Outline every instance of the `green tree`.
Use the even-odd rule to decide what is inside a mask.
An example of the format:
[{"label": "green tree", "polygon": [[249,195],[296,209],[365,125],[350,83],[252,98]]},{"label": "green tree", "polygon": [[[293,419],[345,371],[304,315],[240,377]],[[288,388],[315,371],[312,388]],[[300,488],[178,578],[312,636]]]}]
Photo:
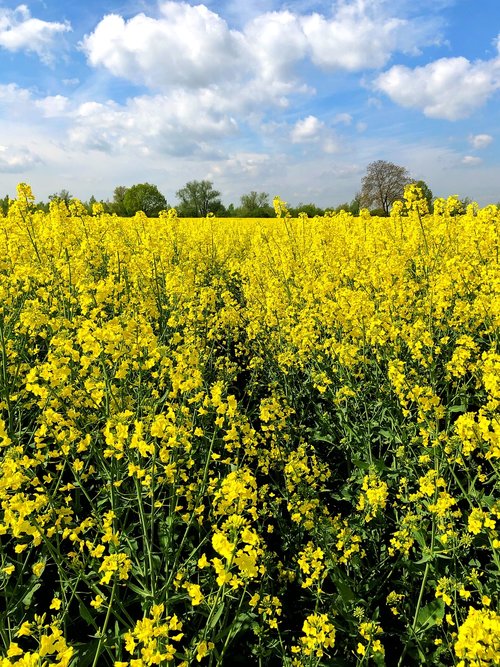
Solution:
[{"label": "green tree", "polygon": [[424,197],[427,201],[429,211],[432,211],[434,197],[432,192],[427,184],[422,180],[420,180],[415,182],[415,183],[421,190]]},{"label": "green tree", "polygon": [[404,187],[413,181],[407,169],[390,162],[382,160],[378,160],[368,165],[366,174],[362,180],[361,197],[361,205],[367,208],[380,210],[380,212],[388,216],[390,208],[394,201],[403,199]]},{"label": "green tree", "polygon": [[9,202],[10,200],[9,195],[6,195],[2,200],[0,197],[0,213],[2,213],[5,217],[8,213],[9,206]]},{"label": "green tree", "polygon": [[[161,194],[156,185],[146,183],[141,184],[137,184],[125,189],[123,196],[123,207],[127,215],[133,215],[138,211],[143,211],[149,217],[157,217],[160,211],[168,209],[167,202],[163,194]],[[124,186],[119,186],[119,188],[115,188],[115,198],[117,190]]]},{"label": "green tree", "polygon": [[339,205],[335,208],[335,212],[338,213],[342,212],[342,211],[346,212],[350,212],[350,204],[347,202],[344,203]]},{"label": "green tree", "polygon": [[361,193],[357,191],[349,206],[349,212],[356,216],[360,214],[359,213],[361,206]]},{"label": "green tree", "polygon": [[212,181],[203,180],[201,181],[190,181],[182,188],[177,191],[176,195],[179,200],[179,204],[177,208],[179,214],[188,217],[206,217],[209,213],[222,214],[225,210],[220,199],[220,192],[214,189]]},{"label": "green tree", "polygon": [[70,201],[73,197],[68,190],[64,189],[63,188],[60,192],[52,194],[48,198],[50,202],[56,201],[57,202],[61,202],[61,201],[68,205]]},{"label": "green tree", "polygon": [[92,194],[91,196],[87,202],[83,202],[83,204],[88,214],[91,215],[92,213],[93,204],[97,202],[96,198]]},{"label": "green tree", "polygon": [[121,217],[126,216],[127,214],[124,201],[125,196],[128,189],[126,186],[117,186],[114,190],[113,197],[113,201],[111,205],[114,213]]},{"label": "green tree", "polygon": [[324,210],[317,206],[313,203],[304,203],[300,202],[297,206],[289,208],[289,212],[292,217],[298,217],[299,213],[306,213],[310,217],[320,216],[324,215]]},{"label": "green tree", "polygon": [[240,198],[241,205],[237,210],[237,215],[240,217],[257,218],[272,217],[274,213],[274,210],[269,201],[269,194],[265,192],[261,192],[251,191],[250,193],[242,195]]}]

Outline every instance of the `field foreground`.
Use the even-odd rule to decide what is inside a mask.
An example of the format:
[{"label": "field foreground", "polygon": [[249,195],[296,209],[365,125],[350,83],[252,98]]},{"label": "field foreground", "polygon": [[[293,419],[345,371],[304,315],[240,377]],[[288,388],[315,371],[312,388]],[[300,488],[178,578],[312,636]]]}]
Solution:
[{"label": "field foreground", "polygon": [[124,219],[53,203],[49,215],[32,211],[29,187],[20,185],[18,199],[0,221],[0,666],[142,667],[152,665],[400,665],[452,665],[482,667],[500,664],[500,508],[499,491],[500,427],[500,212],[494,205],[457,214],[455,199],[438,200],[433,216],[409,192],[406,207],[395,204],[390,219],[342,213],[313,219],[290,219],[281,205],[277,220],[178,219],[174,212]]}]

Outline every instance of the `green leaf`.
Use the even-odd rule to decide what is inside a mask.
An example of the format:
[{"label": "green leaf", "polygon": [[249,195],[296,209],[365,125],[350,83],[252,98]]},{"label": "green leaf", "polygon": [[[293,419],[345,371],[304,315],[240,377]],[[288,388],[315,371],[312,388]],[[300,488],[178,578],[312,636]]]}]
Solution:
[{"label": "green leaf", "polygon": [[97,650],[99,645],[99,639],[94,639],[93,641],[89,642],[82,646],[77,648],[76,652],[77,660],[76,664],[80,667],[89,667],[93,663],[95,656]]},{"label": "green leaf", "polygon": [[364,470],[368,470],[370,466],[371,465],[367,462],[363,461],[358,458],[354,458],[353,457],[352,462],[356,467],[361,469]]},{"label": "green leaf", "polygon": [[24,597],[22,601],[26,609],[28,609],[31,605],[33,596],[37,590],[41,587],[41,583],[34,583],[30,590],[28,592]]},{"label": "green leaf", "polygon": [[215,627],[220,619],[224,610],[225,606],[223,603],[219,604],[219,605],[217,610],[212,618],[210,622],[209,628],[211,629],[215,628]]},{"label": "green leaf", "polygon": [[355,599],[355,596],[351,588],[346,584],[337,580],[336,584],[339,594],[341,598],[345,604]]},{"label": "green leaf", "polygon": [[415,561],[415,564],[418,565],[428,562],[434,559],[436,555],[436,554],[430,551],[426,551],[426,552],[422,557],[422,558],[417,561]]},{"label": "green leaf", "polygon": [[80,602],[79,605],[79,613],[81,618],[88,624],[92,626],[95,626],[95,618],[87,607],[87,606]]},{"label": "green leaf", "polygon": [[445,605],[442,599],[435,599],[424,607],[420,609],[417,618],[416,628],[415,629],[417,634],[425,632],[437,624],[441,622],[444,616],[445,609]]}]

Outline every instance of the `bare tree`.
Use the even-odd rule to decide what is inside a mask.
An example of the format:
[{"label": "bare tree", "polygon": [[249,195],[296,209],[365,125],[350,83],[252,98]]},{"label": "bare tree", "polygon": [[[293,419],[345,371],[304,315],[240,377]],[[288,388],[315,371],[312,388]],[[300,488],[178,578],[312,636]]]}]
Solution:
[{"label": "bare tree", "polygon": [[362,206],[379,209],[387,215],[393,202],[403,197],[405,186],[412,182],[412,178],[406,168],[383,160],[377,160],[368,165],[366,174],[362,180],[361,197]]}]

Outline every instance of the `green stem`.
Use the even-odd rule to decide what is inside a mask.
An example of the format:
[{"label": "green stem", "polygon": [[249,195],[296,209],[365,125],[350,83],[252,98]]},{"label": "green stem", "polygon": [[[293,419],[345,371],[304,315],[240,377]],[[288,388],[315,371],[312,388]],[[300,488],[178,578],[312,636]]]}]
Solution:
[{"label": "green stem", "polygon": [[142,496],[139,480],[135,477],[134,479],[135,483],[136,493],[143,536],[143,540],[147,554],[150,580],[150,592],[154,601],[155,598],[155,583],[156,579],[151,548],[152,543],[149,538],[149,533],[146,521]]},{"label": "green stem", "polygon": [[109,622],[115,594],[117,583],[117,579],[115,574],[113,586],[109,603],[105,619],[100,633],[98,645],[96,651],[92,665],[92,667],[97,667],[99,657],[101,652],[101,648],[104,641],[105,635]]},{"label": "green stem", "polygon": [[7,365],[7,353],[4,334],[4,323],[3,318],[0,322],[0,348],[2,364],[1,363],[3,392],[4,394],[8,418],[8,426],[9,432],[12,432],[13,422],[12,408],[10,399],[9,382],[9,375]]}]

